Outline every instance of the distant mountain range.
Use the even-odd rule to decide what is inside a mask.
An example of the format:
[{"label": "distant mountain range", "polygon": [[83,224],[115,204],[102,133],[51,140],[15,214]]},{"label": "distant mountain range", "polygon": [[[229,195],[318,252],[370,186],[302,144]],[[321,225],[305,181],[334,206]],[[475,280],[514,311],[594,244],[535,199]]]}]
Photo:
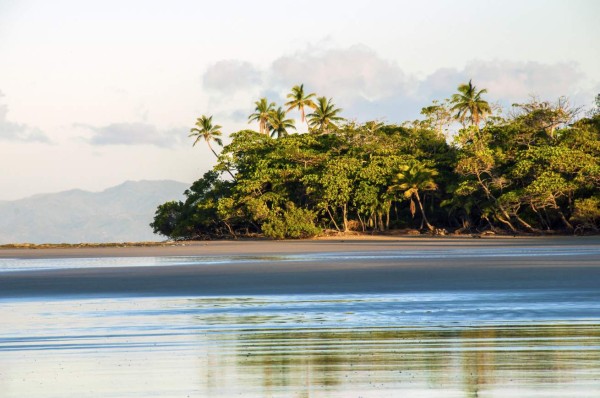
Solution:
[{"label": "distant mountain range", "polygon": [[180,200],[189,184],[167,180],[161,181],[129,181],[101,192],[89,192],[81,190],[73,190],[50,194],[40,194],[19,200],[9,201],[0,201],[0,244],[11,243],[72,243],[95,242],[154,241],[164,240],[164,236],[154,235],[149,225],[152,221],[157,206],[169,200]]}]

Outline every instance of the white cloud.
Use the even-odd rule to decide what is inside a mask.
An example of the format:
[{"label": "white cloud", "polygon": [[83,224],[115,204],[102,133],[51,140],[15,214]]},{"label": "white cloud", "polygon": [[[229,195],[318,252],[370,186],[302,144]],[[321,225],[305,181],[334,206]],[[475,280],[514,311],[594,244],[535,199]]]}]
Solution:
[{"label": "white cloud", "polygon": [[87,140],[90,144],[102,146],[105,145],[154,145],[160,147],[173,147],[174,145],[182,143],[184,135],[186,134],[186,129],[180,129],[160,130],[154,125],[143,123],[114,123],[106,126],[98,127],[78,124],[74,127],[83,127],[93,132],[92,136]]},{"label": "white cloud", "polygon": [[281,57],[273,62],[269,74],[276,85],[288,88],[301,82],[328,97],[332,96],[342,98],[347,102],[360,100],[375,101],[392,96],[399,92],[409,92],[411,85],[411,80],[395,62],[383,59],[372,50],[364,45],[356,45],[348,48],[321,50],[313,48],[298,52],[294,55]]},{"label": "white cloud", "polygon": [[360,109],[373,108],[366,113],[375,118],[384,116],[378,106],[370,106],[401,94],[405,95],[413,90],[416,80],[410,77],[394,62],[380,58],[374,51],[364,45],[356,45],[348,48],[321,49],[314,47],[309,47],[292,55],[280,57],[262,71],[242,61],[222,61],[208,68],[203,77],[204,88],[210,90],[211,96],[209,103],[214,107],[213,112],[222,115],[231,115],[230,120],[240,122],[243,118],[239,115],[247,115],[251,113],[254,101],[261,96],[280,103],[285,102],[285,96],[292,86],[303,83],[307,91],[333,98],[338,107],[343,107],[347,116]]},{"label": "white cloud", "polygon": [[224,60],[211,65],[204,74],[203,79],[203,87],[208,90],[214,91],[225,94],[231,94],[240,91],[246,90],[252,86],[259,85],[262,83],[260,72],[249,63],[236,60]]},{"label": "white cloud", "polygon": [[335,104],[344,109],[343,116],[360,120],[380,119],[396,122],[418,118],[421,109],[435,99],[440,100],[450,97],[459,85],[471,79],[478,88],[485,88],[489,91],[485,97],[491,102],[497,102],[506,107],[515,102],[527,101],[530,95],[535,95],[543,99],[552,100],[564,95],[570,97],[574,105],[587,105],[593,101],[595,92],[586,87],[586,77],[575,63],[561,63],[547,64],[536,62],[520,62],[505,60],[484,61],[476,60],[467,63],[464,68],[439,68],[429,75],[420,79],[405,72],[399,63],[381,57],[366,45],[356,45],[345,48],[328,48],[308,47],[293,54],[279,57],[262,70],[241,61],[223,61],[210,68],[204,76],[204,82],[215,96],[211,103],[217,105],[219,115],[231,115],[230,121],[240,121],[239,115],[251,113],[253,100],[265,95],[271,100],[281,103],[293,85],[304,83],[307,91],[333,98]]},{"label": "white cloud", "polygon": [[555,99],[562,95],[571,96],[580,94],[584,76],[575,63],[544,64],[536,62],[518,62],[502,60],[494,61],[471,61],[461,70],[450,68],[440,68],[421,82],[419,91],[428,96],[439,96],[453,91],[460,82],[465,82],[472,79],[475,86],[488,89],[488,97],[508,102],[525,99],[530,95],[534,95],[549,99]]},{"label": "white cloud", "polygon": [[[8,111],[8,106],[5,104],[0,104],[0,140],[4,141],[50,143],[50,140],[47,135],[42,132],[39,128],[33,127],[23,124],[16,123],[9,121],[7,117]],[[0,98],[4,96],[0,91]]]}]

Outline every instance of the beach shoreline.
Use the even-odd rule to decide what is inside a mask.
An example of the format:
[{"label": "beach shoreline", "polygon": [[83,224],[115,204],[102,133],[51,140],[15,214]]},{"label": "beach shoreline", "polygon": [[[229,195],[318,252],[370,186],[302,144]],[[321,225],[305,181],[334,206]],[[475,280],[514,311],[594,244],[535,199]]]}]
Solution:
[{"label": "beach shoreline", "polygon": [[476,238],[469,236],[446,236],[440,237],[416,236],[353,235],[341,237],[322,237],[315,239],[295,240],[242,239],[232,240],[180,241],[152,242],[90,243],[70,244],[14,244],[0,245],[0,258],[32,258],[115,257],[139,257],[223,255],[233,256],[238,255],[273,254],[287,253],[292,254],[330,252],[348,252],[367,250],[425,250],[458,247],[464,248],[510,246],[520,247],[526,245],[542,246],[553,245],[600,244],[600,236],[485,236]]},{"label": "beach shoreline", "polygon": [[[416,292],[463,290],[597,289],[600,278],[600,237],[561,237],[557,238],[505,238],[483,239],[428,238],[424,239],[403,238],[371,240],[347,239],[299,241],[223,241],[189,242],[176,246],[39,249],[0,249],[0,261],[12,261],[18,264],[47,259],[49,265],[46,269],[0,271],[0,298],[82,295],[105,296],[122,295],[145,296],[177,295],[183,296],[299,294],[346,294]],[[52,267],[53,261],[71,261],[76,264],[79,258],[107,259],[112,258],[142,257],[154,261],[154,265],[130,265],[125,258],[117,267],[100,261],[96,267]],[[185,265],[173,260],[180,257],[192,257]]]}]

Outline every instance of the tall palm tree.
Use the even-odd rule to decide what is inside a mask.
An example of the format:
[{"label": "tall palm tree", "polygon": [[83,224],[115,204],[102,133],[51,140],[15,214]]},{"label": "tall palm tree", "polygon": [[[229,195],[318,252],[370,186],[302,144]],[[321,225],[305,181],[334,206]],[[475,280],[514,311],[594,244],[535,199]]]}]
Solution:
[{"label": "tall palm tree", "polygon": [[[220,125],[212,125],[212,116],[208,117],[203,114],[199,119],[198,117],[195,126],[197,127],[191,128],[189,136],[192,137],[196,137],[193,146],[194,146],[202,139],[204,139],[212,152],[218,158],[218,154],[216,153],[211,145],[211,140],[218,144],[216,145],[223,146],[222,141],[220,137],[222,134]],[[235,179],[234,175],[228,167],[226,170],[231,177]]]},{"label": "tall palm tree", "polygon": [[271,137],[275,137],[280,138],[288,135],[288,129],[295,129],[295,123],[293,119],[286,119],[286,113],[280,106],[279,108],[270,112],[269,118],[267,122],[268,128],[271,132]]},{"label": "tall palm tree", "polygon": [[260,100],[255,102],[255,113],[251,114],[248,118],[249,122],[258,121],[259,125],[259,132],[261,133],[268,134],[268,129],[267,125],[270,112],[274,109],[275,105],[272,101],[270,104],[266,98],[261,98]]},{"label": "tall palm tree", "polygon": [[301,114],[301,120],[304,124],[305,120],[305,107],[309,107],[314,109],[316,106],[312,98],[316,96],[316,94],[312,93],[305,95],[304,90],[303,84],[292,87],[291,93],[286,97],[291,100],[284,104],[288,107],[286,113],[294,109],[298,109]]},{"label": "tall palm tree", "polygon": [[344,119],[338,115],[343,109],[336,108],[331,99],[328,99],[324,97],[319,97],[317,100],[316,107],[314,108],[314,112],[307,115],[308,123],[309,127],[314,130],[319,132],[326,133],[332,128],[337,127],[337,122],[344,120]]},{"label": "tall palm tree", "polygon": [[217,145],[222,146],[222,141],[220,137],[222,134],[221,130],[222,126],[212,124],[212,116],[208,117],[203,114],[199,119],[198,117],[195,126],[197,127],[191,128],[190,132],[189,137],[196,137],[193,146],[194,146],[202,139],[204,139],[215,156],[218,157],[217,153],[216,153],[211,145],[211,141],[217,142]]},{"label": "tall palm tree", "polygon": [[428,221],[420,198],[419,191],[432,191],[437,189],[437,185],[433,178],[438,175],[437,171],[426,167],[417,163],[402,167],[396,177],[394,181],[396,185],[390,186],[391,190],[398,190],[403,192],[404,197],[410,200],[410,209],[413,218],[416,212],[415,200],[422,216],[421,227],[423,229],[423,222],[431,232],[434,228]]},{"label": "tall palm tree", "polygon": [[464,122],[468,115],[472,126],[479,126],[480,121],[492,112],[488,102],[481,98],[482,94],[488,93],[486,89],[479,90],[473,85],[471,80],[466,84],[461,84],[458,88],[459,93],[453,94],[450,101],[453,105],[451,110],[457,112],[455,116],[464,126]]}]

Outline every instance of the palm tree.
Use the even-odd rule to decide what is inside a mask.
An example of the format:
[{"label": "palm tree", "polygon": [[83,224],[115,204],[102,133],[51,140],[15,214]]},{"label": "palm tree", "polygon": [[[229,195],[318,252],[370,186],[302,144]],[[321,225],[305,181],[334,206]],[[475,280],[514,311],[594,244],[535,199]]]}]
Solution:
[{"label": "palm tree", "polygon": [[273,102],[269,103],[268,102],[267,98],[261,98],[260,100],[255,102],[255,113],[251,114],[248,118],[249,122],[258,121],[259,125],[259,132],[261,133],[268,134],[267,124],[270,112],[274,109],[275,105]]},{"label": "palm tree", "polygon": [[459,93],[453,94],[450,101],[453,105],[451,110],[457,112],[455,116],[463,125],[468,113],[472,126],[479,126],[479,122],[492,112],[488,102],[481,98],[482,94],[487,93],[486,89],[479,90],[473,85],[471,79],[468,84],[461,84],[458,88]]},{"label": "palm tree", "polygon": [[426,167],[417,163],[401,167],[401,171],[397,174],[394,181],[397,185],[390,186],[391,190],[398,190],[403,191],[404,197],[410,200],[410,209],[413,219],[416,212],[415,200],[418,205],[422,218],[420,229],[423,229],[423,222],[431,232],[434,228],[428,221],[420,198],[419,191],[432,191],[437,189],[437,185],[434,181],[434,177],[438,175],[437,171]]},{"label": "palm tree", "polygon": [[[192,137],[196,137],[193,146],[194,146],[202,139],[204,139],[212,152],[217,158],[218,156],[214,150],[210,142],[213,141],[217,143],[217,145],[222,146],[222,141],[220,137],[222,134],[220,125],[212,125],[212,116],[208,117],[203,114],[199,119],[198,117],[195,126],[197,127],[191,128],[189,136]],[[235,179],[234,175],[228,167],[226,170],[231,177]]]},{"label": "palm tree", "polygon": [[337,127],[336,123],[345,119],[337,115],[343,110],[335,107],[331,100],[324,97],[317,98],[317,103],[313,113],[307,114],[308,123],[309,127],[314,130],[325,133],[332,127]]},{"label": "palm tree", "polygon": [[298,109],[301,114],[301,120],[304,124],[305,120],[305,113],[304,108],[309,107],[314,109],[316,106],[312,98],[316,96],[316,94],[312,93],[305,95],[303,85],[304,84],[293,86],[291,93],[287,95],[287,98],[291,100],[284,104],[288,107],[287,112],[291,111],[293,109]]},{"label": "palm tree", "polygon": [[194,146],[202,139],[204,139],[215,156],[218,157],[217,153],[214,150],[211,145],[211,141],[215,142],[220,146],[222,146],[222,142],[221,138],[219,138],[222,134],[220,125],[212,125],[212,116],[208,117],[203,114],[199,119],[198,117],[195,125],[196,127],[192,128],[190,131],[189,137],[196,137],[193,146]]},{"label": "palm tree", "polygon": [[276,110],[272,110],[269,115],[269,118],[267,122],[268,128],[271,132],[271,137],[275,137],[280,138],[288,135],[288,129],[295,129],[295,124],[293,119],[286,119],[286,112],[280,107]]}]

